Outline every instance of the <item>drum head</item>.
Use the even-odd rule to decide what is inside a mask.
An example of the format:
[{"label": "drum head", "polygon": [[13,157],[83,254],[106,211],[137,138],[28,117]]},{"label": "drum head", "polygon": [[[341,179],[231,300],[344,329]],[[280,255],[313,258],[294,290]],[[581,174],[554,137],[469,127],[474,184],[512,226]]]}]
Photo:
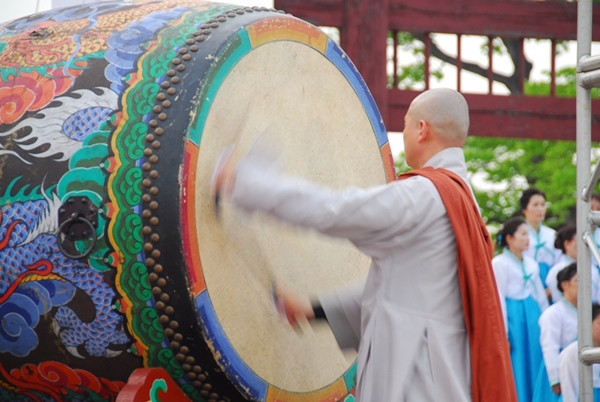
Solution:
[{"label": "drum head", "polygon": [[[316,390],[347,393],[353,386],[354,356],[342,354],[327,325],[322,325],[296,332],[283,324],[273,310],[270,289],[273,281],[278,280],[300,292],[312,294],[331,291],[366,277],[370,260],[344,239],[334,239],[306,229],[291,227],[262,214],[249,215],[224,204],[218,220],[209,186],[211,175],[220,152],[234,141],[242,155],[258,140],[280,154],[285,173],[298,176],[338,189],[353,186],[365,187],[385,183],[390,166],[386,168],[380,147],[382,136],[373,112],[371,100],[348,60],[323,33],[296,19],[282,16],[269,21],[272,32],[262,32],[268,25],[262,20],[238,35],[248,35],[251,45],[232,67],[224,63],[218,73],[219,79],[212,82],[214,95],[209,104],[203,104],[196,113],[206,119],[192,123],[189,139],[198,143],[195,167],[195,181],[190,189],[195,194],[194,227],[200,261],[193,268],[197,276],[204,278],[205,288],[195,298],[202,322],[217,320],[218,324],[205,332],[226,370],[236,364],[234,379],[240,378],[239,371],[248,374],[245,380],[255,388],[267,389],[270,395],[303,394],[305,399]],[[320,48],[311,41],[298,40],[299,32],[310,34],[322,41]],[[263,40],[274,32],[280,36]]]}]

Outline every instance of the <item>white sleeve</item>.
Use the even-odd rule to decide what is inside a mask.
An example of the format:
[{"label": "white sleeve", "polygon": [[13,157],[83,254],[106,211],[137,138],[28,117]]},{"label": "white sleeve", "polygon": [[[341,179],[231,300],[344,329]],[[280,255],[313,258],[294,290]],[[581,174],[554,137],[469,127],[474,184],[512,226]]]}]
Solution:
[{"label": "white sleeve", "polygon": [[[314,229],[327,235],[349,239],[359,248],[373,246],[372,249],[381,250],[389,245],[390,240],[411,229],[421,222],[425,216],[429,215],[443,205],[433,183],[422,177],[411,178],[406,180],[364,189],[351,187],[339,192],[299,178],[285,178],[280,175],[276,164],[257,149],[251,150],[238,166],[231,201],[240,208],[249,212],[260,210],[292,224]],[[446,213],[443,209],[440,214]]]},{"label": "white sleeve", "polygon": [[[596,228],[594,231],[593,237],[596,244],[596,245],[600,245],[600,227],[596,227]],[[595,258],[592,253],[591,257],[592,265],[598,268],[598,262],[596,262]]]},{"label": "white sleeve", "polygon": [[338,344],[341,349],[350,348],[357,350],[360,342],[361,334],[361,300],[365,282],[361,281],[342,291],[318,297],[330,327]]},{"label": "white sleeve", "polygon": [[508,325],[506,303],[506,290],[507,280],[505,270],[501,262],[498,258],[494,258],[492,261],[493,270],[495,277],[498,290],[503,317],[505,326],[506,333],[508,334]]},{"label": "white sleeve", "polygon": [[560,340],[561,332],[561,324],[559,318],[556,313],[558,305],[548,308],[539,318],[540,334],[540,342],[549,382],[548,386],[550,387],[560,382],[559,367]]},{"label": "white sleeve", "polygon": [[600,303],[600,272],[599,274],[598,269],[592,262],[591,267],[591,294],[592,302],[595,303]]},{"label": "white sleeve", "polygon": [[563,402],[578,402],[579,398],[578,362],[578,343],[575,341],[564,349],[559,356],[559,368],[561,389]]}]

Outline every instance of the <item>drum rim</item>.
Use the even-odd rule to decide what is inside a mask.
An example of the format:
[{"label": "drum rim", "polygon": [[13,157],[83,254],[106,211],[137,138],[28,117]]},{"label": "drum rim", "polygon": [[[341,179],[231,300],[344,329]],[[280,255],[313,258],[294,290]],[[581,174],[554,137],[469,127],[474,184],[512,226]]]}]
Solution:
[{"label": "drum rim", "polygon": [[[394,179],[393,161],[383,121],[366,84],[348,57],[338,45],[317,28],[301,20],[288,16],[275,16],[268,19],[270,24],[277,24],[276,19],[290,31],[285,35],[270,37],[261,30],[264,19],[256,21],[246,26],[236,34],[241,42],[247,45],[244,52],[240,51],[230,56],[236,58],[233,62],[229,59],[226,64],[222,57],[212,73],[225,77],[247,53],[265,44],[280,40],[290,40],[310,47],[319,52],[331,62],[347,80],[359,99],[370,122],[376,138],[388,182]],[[276,393],[280,397],[285,395],[296,398],[300,395],[309,396],[330,397],[339,394],[342,388],[346,396],[355,387],[356,361],[349,367],[339,379],[321,389],[305,392],[292,392],[281,389],[258,376],[240,357],[221,326],[211,301],[203,277],[196,282],[189,285],[193,289],[196,309],[204,337],[211,346],[214,355],[219,356],[220,364],[228,376],[240,391],[253,400],[269,400],[269,394]],[[183,172],[195,172],[198,158],[198,154],[205,121],[202,117],[210,112],[211,102],[206,102],[198,106],[197,119],[192,124],[186,138],[186,153]],[[184,236],[184,247],[186,254],[199,256],[197,261],[193,259],[186,259],[188,277],[197,278],[198,273],[202,273],[201,259],[195,237]],[[186,211],[182,216],[182,224],[194,215],[195,204],[194,199],[194,180],[190,178],[184,184],[187,188],[182,197],[180,208]],[[212,83],[210,96],[205,96],[201,99],[213,99],[220,89],[221,81],[217,86]],[[297,33],[302,33],[304,37],[299,37]]]}]

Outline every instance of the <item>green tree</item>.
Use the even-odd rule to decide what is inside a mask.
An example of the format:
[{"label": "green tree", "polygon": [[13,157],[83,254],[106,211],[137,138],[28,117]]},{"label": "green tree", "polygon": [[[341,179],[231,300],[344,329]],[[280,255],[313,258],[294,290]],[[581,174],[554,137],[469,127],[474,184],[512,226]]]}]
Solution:
[{"label": "green tree", "polygon": [[557,228],[573,217],[576,197],[575,142],[569,141],[528,140],[474,137],[470,137],[465,147],[465,156],[474,187],[474,191],[485,221],[491,226],[497,226],[510,217],[519,213],[519,199],[524,189],[533,186],[537,187],[545,191],[549,202],[547,224]]}]

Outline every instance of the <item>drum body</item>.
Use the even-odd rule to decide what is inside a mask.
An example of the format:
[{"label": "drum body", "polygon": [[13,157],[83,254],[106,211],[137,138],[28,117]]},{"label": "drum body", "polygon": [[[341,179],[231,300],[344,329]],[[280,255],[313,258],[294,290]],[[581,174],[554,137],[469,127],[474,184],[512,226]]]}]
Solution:
[{"label": "drum body", "polygon": [[242,153],[259,139],[283,155],[283,171],[336,187],[381,185],[395,176],[384,125],[366,86],[346,55],[321,31],[307,23],[274,10],[186,0],[106,2],[38,14],[0,26],[0,370],[0,400],[114,400],[134,369],[162,366],[192,400],[316,401],[353,399],[355,360],[339,351],[326,325],[307,326],[301,336],[280,323],[271,305],[270,286],[278,279],[303,292],[324,292],[365,277],[370,261],[346,242],[287,226],[260,215],[247,216],[225,204],[217,217],[208,184],[219,152],[233,141]]}]

